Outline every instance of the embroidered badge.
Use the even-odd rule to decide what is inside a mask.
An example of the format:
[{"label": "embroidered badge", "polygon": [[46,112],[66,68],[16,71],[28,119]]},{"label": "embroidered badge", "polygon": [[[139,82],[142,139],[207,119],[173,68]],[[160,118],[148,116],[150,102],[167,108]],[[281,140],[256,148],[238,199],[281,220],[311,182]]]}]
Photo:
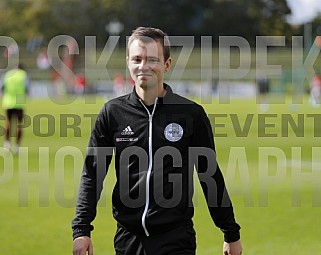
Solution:
[{"label": "embroidered badge", "polygon": [[182,138],[183,134],[183,129],[179,124],[175,123],[170,123],[165,127],[164,134],[167,140],[172,142],[176,142],[180,140]]}]

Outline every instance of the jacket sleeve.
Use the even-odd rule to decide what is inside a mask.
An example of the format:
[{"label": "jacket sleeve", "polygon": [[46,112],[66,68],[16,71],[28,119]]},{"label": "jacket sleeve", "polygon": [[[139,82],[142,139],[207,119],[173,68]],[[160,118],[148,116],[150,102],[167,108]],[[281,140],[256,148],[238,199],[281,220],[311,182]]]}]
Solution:
[{"label": "jacket sleeve", "polygon": [[194,162],[200,182],[208,207],[211,216],[216,226],[219,227],[224,234],[224,240],[227,242],[233,242],[240,239],[240,226],[236,223],[233,210],[233,207],[227,191],[222,173],[216,159],[214,140],[213,134],[210,122],[205,112],[201,106],[201,112],[197,116],[194,125],[193,147],[199,148],[200,154],[199,152]]},{"label": "jacket sleeve", "polygon": [[103,108],[97,118],[90,137],[84,163],[80,184],[77,203],[76,206],[76,217],[72,220],[73,239],[74,239],[80,236],[90,236],[90,234],[93,229],[91,223],[96,216],[96,208],[103,186],[103,182],[107,172],[112,156],[113,147],[112,146],[112,140],[108,131],[108,121],[105,108]]}]

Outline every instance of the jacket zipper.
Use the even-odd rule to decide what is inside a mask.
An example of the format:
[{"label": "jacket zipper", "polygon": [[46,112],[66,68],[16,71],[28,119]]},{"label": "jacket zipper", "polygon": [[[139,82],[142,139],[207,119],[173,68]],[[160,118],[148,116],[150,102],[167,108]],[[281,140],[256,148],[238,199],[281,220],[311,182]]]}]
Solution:
[{"label": "jacket zipper", "polygon": [[155,99],[155,100],[153,109],[151,114],[140,98],[141,103],[147,112],[148,113],[149,121],[149,129],[148,146],[148,150],[149,160],[148,169],[146,177],[146,197],[145,206],[141,221],[146,236],[150,236],[146,226],[146,218],[149,206],[150,199],[149,194],[150,184],[150,180],[152,169],[153,162],[152,145],[152,121],[153,117],[156,107],[158,98]]}]

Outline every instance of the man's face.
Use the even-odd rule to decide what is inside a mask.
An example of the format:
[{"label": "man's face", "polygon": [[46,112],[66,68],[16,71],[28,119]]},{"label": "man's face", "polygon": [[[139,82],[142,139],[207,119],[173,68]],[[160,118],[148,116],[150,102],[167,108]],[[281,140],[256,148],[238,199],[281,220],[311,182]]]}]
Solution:
[{"label": "man's face", "polygon": [[127,64],[131,77],[135,81],[135,85],[144,88],[158,86],[162,86],[164,73],[169,70],[171,63],[171,59],[164,61],[163,48],[160,42],[152,42],[144,43],[137,39],[130,44],[128,49]]}]

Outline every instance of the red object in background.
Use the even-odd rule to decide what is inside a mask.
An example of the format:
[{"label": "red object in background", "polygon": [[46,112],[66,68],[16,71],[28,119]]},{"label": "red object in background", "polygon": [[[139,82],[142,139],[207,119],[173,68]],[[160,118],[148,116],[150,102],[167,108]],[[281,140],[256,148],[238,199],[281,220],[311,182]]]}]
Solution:
[{"label": "red object in background", "polygon": [[76,85],[81,87],[85,87],[86,83],[86,80],[84,75],[82,74],[77,74],[76,77]]},{"label": "red object in background", "polygon": [[312,86],[315,87],[321,88],[321,76],[319,75],[315,75],[312,80]]},{"label": "red object in background", "polygon": [[84,75],[80,73],[75,76],[75,83],[74,88],[75,92],[79,94],[83,94],[85,92],[86,80],[85,76]]},{"label": "red object in background", "polygon": [[115,86],[119,86],[121,87],[125,85],[125,80],[123,75],[119,73],[115,75],[114,80],[114,84]]}]

